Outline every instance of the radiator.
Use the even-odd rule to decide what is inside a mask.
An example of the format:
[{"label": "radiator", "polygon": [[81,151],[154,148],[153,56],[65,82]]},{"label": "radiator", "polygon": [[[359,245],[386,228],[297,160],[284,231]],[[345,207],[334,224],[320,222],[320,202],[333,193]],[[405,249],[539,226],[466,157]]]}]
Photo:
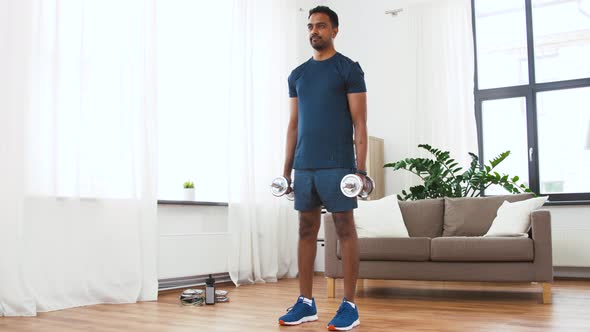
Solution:
[{"label": "radiator", "polygon": [[561,207],[555,206],[543,207],[551,211],[552,223],[553,264],[558,272],[560,267],[590,267],[590,207],[584,206],[565,206]]}]

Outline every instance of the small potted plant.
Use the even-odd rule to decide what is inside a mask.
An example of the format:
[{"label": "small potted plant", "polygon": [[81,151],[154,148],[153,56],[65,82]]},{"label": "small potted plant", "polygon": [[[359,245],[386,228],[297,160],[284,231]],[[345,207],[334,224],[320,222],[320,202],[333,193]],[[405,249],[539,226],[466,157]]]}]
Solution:
[{"label": "small potted plant", "polygon": [[183,186],[184,188],[184,200],[187,201],[194,201],[195,199],[194,183],[191,181],[186,181]]}]

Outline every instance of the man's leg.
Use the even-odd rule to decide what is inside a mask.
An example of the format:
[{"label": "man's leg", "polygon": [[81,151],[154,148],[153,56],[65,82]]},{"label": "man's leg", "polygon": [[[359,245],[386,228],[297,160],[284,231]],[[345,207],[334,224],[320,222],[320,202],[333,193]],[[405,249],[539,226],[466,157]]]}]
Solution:
[{"label": "man's leg", "polygon": [[312,210],[303,212],[299,212],[299,231],[298,254],[299,282],[300,290],[300,294],[309,299],[312,299],[312,290],[314,270],[314,263],[316,255],[317,245],[317,235],[320,227],[321,215],[321,208],[319,207]]},{"label": "man's leg", "polygon": [[353,210],[342,212],[334,212],[333,217],[337,235],[340,241],[343,265],[344,279],[344,294],[346,299],[351,302],[354,302],[355,296],[356,284],[358,275],[359,261],[359,253],[358,240],[353,215]]},{"label": "man's leg", "polygon": [[313,179],[314,170],[295,170],[294,186],[295,194],[295,208],[299,213],[299,226],[298,259],[300,294],[296,303],[287,310],[289,311],[278,319],[279,325],[298,325],[302,323],[314,321],[318,321],[317,310],[314,299],[312,297],[313,269],[317,245],[317,234],[320,228],[321,212],[321,202],[315,190]]},{"label": "man's leg", "polygon": [[321,213],[321,209],[317,207],[310,210],[305,210],[305,212],[299,212],[299,228],[298,259],[300,294],[296,303],[283,316],[279,317],[279,325],[298,325],[302,323],[314,321],[318,320],[316,305],[312,297],[313,271],[317,245],[317,234],[320,227]]}]

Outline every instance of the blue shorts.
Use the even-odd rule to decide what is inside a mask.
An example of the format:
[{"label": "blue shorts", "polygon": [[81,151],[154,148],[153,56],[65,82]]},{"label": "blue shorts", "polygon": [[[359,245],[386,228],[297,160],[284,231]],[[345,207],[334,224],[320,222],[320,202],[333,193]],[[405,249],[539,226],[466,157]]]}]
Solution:
[{"label": "blue shorts", "polygon": [[308,211],[323,205],[329,212],[340,212],[349,211],[357,208],[357,201],[356,197],[351,198],[346,196],[341,192],[340,185],[342,178],[348,174],[354,173],[354,169],[348,168],[331,168],[327,169],[295,169],[294,181],[293,185],[295,198],[295,209],[299,211]]}]

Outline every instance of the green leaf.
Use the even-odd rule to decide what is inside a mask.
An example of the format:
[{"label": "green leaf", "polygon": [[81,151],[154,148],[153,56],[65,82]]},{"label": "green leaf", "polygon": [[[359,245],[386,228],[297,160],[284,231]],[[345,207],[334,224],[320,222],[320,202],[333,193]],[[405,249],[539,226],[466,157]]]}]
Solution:
[{"label": "green leaf", "polygon": [[488,162],[491,164],[491,168],[493,169],[494,168],[510,155],[510,151],[507,151],[503,152],[495,158]]},{"label": "green leaf", "polygon": [[417,146],[427,151],[436,158],[406,158],[393,163],[387,163],[383,167],[392,168],[393,171],[402,170],[410,171],[422,179],[422,185],[410,187],[408,191],[402,190],[402,195],[397,195],[399,200],[412,200],[429,198],[473,196],[482,196],[482,190],[494,184],[502,186],[507,190],[514,193],[530,190],[525,186],[516,182],[520,179],[516,176],[511,178],[507,175],[491,171],[511,153],[506,151],[490,161],[487,165],[480,165],[479,158],[476,154],[468,152],[471,162],[468,169],[464,170],[455,159],[451,158],[449,151],[444,151],[427,144],[421,144]]}]

